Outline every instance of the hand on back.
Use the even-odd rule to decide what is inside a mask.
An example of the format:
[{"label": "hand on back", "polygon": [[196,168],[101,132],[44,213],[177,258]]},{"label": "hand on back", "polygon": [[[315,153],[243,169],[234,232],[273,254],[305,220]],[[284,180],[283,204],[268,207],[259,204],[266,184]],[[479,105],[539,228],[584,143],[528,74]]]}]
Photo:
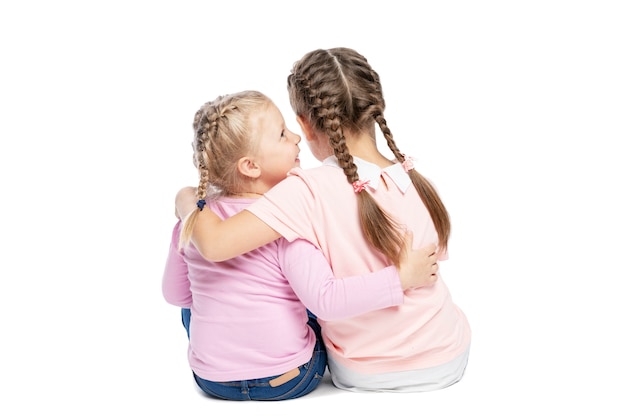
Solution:
[{"label": "hand on back", "polygon": [[439,268],[437,261],[437,256],[436,252],[437,248],[436,244],[431,244],[416,250],[412,250],[413,237],[412,233],[408,232],[405,236],[405,242],[400,263],[398,266],[398,271],[401,281],[403,290],[418,288],[432,285],[437,281],[438,277],[437,273]]}]

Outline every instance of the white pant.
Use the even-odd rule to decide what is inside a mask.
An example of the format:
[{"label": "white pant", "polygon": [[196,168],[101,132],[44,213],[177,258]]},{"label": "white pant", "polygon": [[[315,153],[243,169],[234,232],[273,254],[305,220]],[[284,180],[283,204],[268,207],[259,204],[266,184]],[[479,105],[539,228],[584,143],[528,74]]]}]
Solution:
[{"label": "white pant", "polygon": [[468,361],[469,353],[469,347],[464,353],[452,361],[438,366],[424,369],[378,374],[361,374],[348,369],[334,361],[330,354],[328,358],[328,364],[333,384],[338,388],[350,391],[359,392],[422,392],[438,390],[454,384],[462,378]]}]

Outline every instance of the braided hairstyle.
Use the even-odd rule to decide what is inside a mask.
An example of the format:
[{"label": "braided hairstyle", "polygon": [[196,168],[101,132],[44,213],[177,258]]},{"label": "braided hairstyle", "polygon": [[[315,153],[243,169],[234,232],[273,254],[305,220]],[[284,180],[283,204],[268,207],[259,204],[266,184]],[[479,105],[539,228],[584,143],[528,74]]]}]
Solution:
[{"label": "braided hairstyle", "polygon": [[[195,114],[193,122],[194,138],[192,144],[193,152],[193,162],[199,173],[199,183],[196,194],[198,200],[236,193],[240,191],[244,180],[237,169],[238,160],[255,150],[256,142],[251,140],[254,134],[251,119],[258,111],[270,105],[272,101],[265,95],[257,91],[247,90],[236,93],[217,97],[215,100],[205,103]],[[195,209],[186,220],[182,231],[179,246],[183,247],[189,243],[199,210]]]},{"label": "braided hairstyle", "polygon": [[[384,116],[385,103],[379,76],[372,68],[364,56],[349,48],[332,48],[311,51],[295,63],[287,80],[290,103],[295,113],[309,122],[312,128],[327,135],[336,158],[350,185],[359,180],[357,168],[346,144],[345,133],[374,132],[374,123],[378,124],[389,148],[400,163],[405,162],[405,155],[398,149]],[[399,224],[387,213],[380,208],[373,197],[367,192],[357,192],[360,224],[364,234],[369,242],[395,264],[399,263],[404,237]],[[414,169],[410,169],[409,176],[431,216],[439,238],[439,248],[446,251],[450,230],[449,214],[433,186]]]}]

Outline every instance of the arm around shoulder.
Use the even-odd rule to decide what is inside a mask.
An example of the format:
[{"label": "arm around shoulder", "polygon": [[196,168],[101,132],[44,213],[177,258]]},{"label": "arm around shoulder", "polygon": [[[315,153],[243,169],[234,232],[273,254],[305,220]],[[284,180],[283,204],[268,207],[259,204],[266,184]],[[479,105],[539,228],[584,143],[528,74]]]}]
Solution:
[{"label": "arm around shoulder", "polygon": [[246,209],[235,215],[223,220],[207,207],[198,212],[193,229],[191,240],[202,256],[211,261],[218,262],[230,259],[255,249],[279,238],[281,235]]}]

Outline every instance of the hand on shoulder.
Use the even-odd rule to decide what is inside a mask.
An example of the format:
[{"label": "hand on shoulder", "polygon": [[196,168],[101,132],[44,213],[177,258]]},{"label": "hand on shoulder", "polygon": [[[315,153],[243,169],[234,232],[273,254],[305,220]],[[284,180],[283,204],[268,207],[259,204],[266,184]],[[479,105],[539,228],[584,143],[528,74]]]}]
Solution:
[{"label": "hand on shoulder", "polygon": [[175,214],[177,218],[181,220],[188,216],[196,207],[196,187],[188,186],[181,189],[177,192],[175,199]]}]

